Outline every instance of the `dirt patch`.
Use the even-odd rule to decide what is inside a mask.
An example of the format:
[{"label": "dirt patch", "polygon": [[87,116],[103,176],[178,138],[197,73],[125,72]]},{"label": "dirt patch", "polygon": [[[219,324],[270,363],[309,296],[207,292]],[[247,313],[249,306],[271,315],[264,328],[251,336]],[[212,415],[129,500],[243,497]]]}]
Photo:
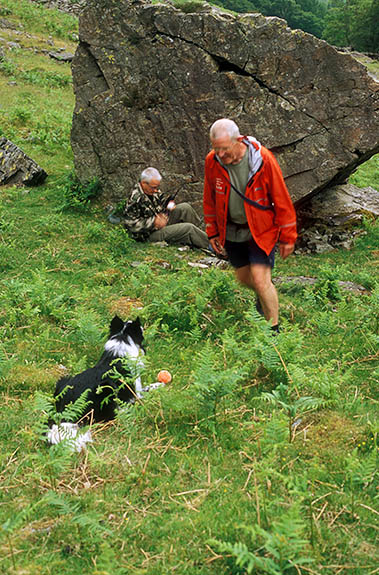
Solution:
[{"label": "dirt patch", "polygon": [[126,297],[122,297],[119,299],[111,302],[108,307],[111,313],[116,313],[125,319],[130,315],[133,315],[134,310],[141,310],[143,307],[143,303],[139,299],[135,299]]}]

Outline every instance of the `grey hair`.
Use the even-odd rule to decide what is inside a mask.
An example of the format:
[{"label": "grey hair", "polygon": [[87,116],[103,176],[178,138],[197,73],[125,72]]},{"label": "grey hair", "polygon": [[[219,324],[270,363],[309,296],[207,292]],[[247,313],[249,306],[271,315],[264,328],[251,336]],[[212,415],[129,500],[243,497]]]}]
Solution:
[{"label": "grey hair", "polygon": [[156,180],[161,181],[162,177],[158,170],[156,168],[152,167],[147,167],[149,168],[144,169],[141,174],[140,179],[141,182],[145,182],[149,183],[152,179]]},{"label": "grey hair", "polygon": [[218,120],[213,123],[210,129],[210,138],[212,141],[217,139],[221,137],[228,136],[233,140],[237,140],[241,135],[238,127],[236,123],[232,120],[225,118],[223,118]]}]

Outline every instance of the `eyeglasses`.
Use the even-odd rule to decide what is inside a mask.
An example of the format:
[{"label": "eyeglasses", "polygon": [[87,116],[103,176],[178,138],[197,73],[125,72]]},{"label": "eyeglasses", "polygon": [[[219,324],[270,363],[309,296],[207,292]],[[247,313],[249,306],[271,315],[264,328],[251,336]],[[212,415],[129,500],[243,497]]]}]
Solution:
[{"label": "eyeglasses", "polygon": [[153,186],[151,185],[147,182],[146,182],[149,188],[153,190],[157,190],[159,189],[159,185]]},{"label": "eyeglasses", "polygon": [[235,145],[238,142],[234,142],[230,145],[225,147],[213,147],[213,149],[216,153],[217,154],[222,153],[226,153],[232,150]]}]

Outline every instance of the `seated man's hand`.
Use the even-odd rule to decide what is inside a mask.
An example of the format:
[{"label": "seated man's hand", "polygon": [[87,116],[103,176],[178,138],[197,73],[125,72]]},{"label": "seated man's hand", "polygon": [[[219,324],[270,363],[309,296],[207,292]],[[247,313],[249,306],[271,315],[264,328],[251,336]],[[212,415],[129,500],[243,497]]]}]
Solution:
[{"label": "seated man's hand", "polygon": [[159,230],[160,229],[164,228],[167,224],[168,220],[168,218],[167,214],[161,213],[160,213],[156,215],[154,222],[155,229]]}]

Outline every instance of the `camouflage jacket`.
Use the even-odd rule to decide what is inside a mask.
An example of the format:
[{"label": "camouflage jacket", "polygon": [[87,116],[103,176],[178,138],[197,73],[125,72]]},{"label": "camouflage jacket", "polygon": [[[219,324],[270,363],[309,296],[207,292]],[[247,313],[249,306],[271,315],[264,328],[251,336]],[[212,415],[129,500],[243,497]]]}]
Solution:
[{"label": "camouflage jacket", "polygon": [[146,241],[155,228],[154,221],[157,214],[166,210],[167,202],[167,198],[164,193],[159,191],[151,195],[145,194],[138,182],[136,187],[132,192],[126,204],[123,216],[123,224],[128,230],[134,239],[141,241]]}]

